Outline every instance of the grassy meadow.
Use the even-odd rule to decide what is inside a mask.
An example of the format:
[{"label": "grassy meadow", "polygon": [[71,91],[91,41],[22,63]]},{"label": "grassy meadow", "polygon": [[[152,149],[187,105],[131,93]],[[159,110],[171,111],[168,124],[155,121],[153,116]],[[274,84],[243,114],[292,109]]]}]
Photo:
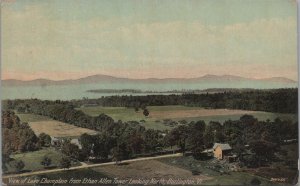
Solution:
[{"label": "grassy meadow", "polygon": [[[107,107],[97,106],[95,107],[83,107],[78,109],[91,116],[97,116],[102,113],[103,113],[111,117],[116,121],[121,120],[124,122],[133,121],[138,121],[142,125],[148,128],[160,130],[170,129],[175,126],[167,123],[175,122],[179,123],[183,120],[189,122],[193,121],[204,120],[207,124],[211,121],[217,121],[222,123],[227,120],[236,120],[245,114],[251,114],[259,120],[273,120],[278,117],[284,120],[288,120],[297,121],[297,114],[286,114],[255,111],[240,110],[220,109],[206,109],[199,107],[175,106],[151,106],[147,107],[150,113],[149,117],[144,117],[142,108],[136,112],[133,108],[117,107]],[[75,126],[60,122],[55,121],[48,117],[34,114],[24,114],[16,113],[22,122],[28,122],[35,132],[43,131],[43,132],[47,133],[51,132],[52,135],[65,136],[73,136],[80,135],[85,132],[90,133],[94,133],[91,131],[84,131],[87,130]]]},{"label": "grassy meadow", "polygon": [[46,116],[43,116],[35,114],[31,114],[27,113],[25,114],[17,113],[16,111],[17,116],[20,118],[21,122],[28,122],[26,123],[32,122],[43,121],[47,121],[52,120],[52,119]]},{"label": "grassy meadow", "polygon": [[98,132],[93,130],[92,130],[75,126],[73,125],[58,121],[52,119],[48,117],[34,114],[23,114],[17,113],[17,116],[20,118],[21,122],[27,122],[37,136],[41,133],[45,133],[51,136],[58,137],[76,137],[81,135],[85,133],[90,134],[95,134]]},{"label": "grassy meadow", "polygon": [[92,130],[75,126],[70,124],[53,120],[48,120],[50,121],[45,121],[29,122],[29,124],[32,129],[35,133],[37,135],[39,135],[41,133],[45,133],[51,136],[58,137],[69,137],[80,136],[85,133],[92,135],[93,134],[97,134],[97,131]]},{"label": "grassy meadow", "polygon": [[143,110],[139,109],[137,113],[133,108],[117,107],[105,107],[98,106],[94,107],[83,107],[79,109],[91,116],[97,116],[102,113],[106,114],[111,117],[116,121],[118,120],[127,121],[137,121],[147,128],[157,129],[161,130],[173,128],[165,123],[169,120],[177,122],[184,120],[188,122],[193,121],[204,120],[207,124],[210,121],[217,121],[222,123],[227,120],[235,120],[239,119],[242,115],[246,114],[250,114],[254,116],[260,120],[273,120],[278,117],[284,120],[290,120],[297,121],[297,115],[293,114],[284,114],[274,113],[255,111],[239,110],[219,109],[206,109],[199,107],[173,106],[151,106],[147,107],[150,113],[148,117],[143,116]]},{"label": "grassy meadow", "polygon": [[8,169],[7,173],[8,172],[14,172],[16,171],[13,165],[17,161],[22,160],[24,163],[25,164],[24,171],[30,171],[43,170],[44,168],[44,166],[40,164],[40,163],[44,157],[45,156],[49,157],[52,160],[50,168],[51,167],[55,167],[59,166],[59,161],[61,160],[62,154],[62,153],[58,151],[53,148],[45,148],[40,150],[31,152],[21,153],[11,155],[12,162],[11,160],[8,165],[7,163],[6,165]]}]

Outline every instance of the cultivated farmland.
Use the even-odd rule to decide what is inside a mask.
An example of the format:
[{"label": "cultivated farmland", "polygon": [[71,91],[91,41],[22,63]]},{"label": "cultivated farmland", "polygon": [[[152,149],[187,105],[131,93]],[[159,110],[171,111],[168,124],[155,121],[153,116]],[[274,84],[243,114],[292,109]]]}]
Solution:
[{"label": "cultivated farmland", "polygon": [[242,115],[247,114],[252,115],[260,120],[273,120],[278,117],[284,120],[288,120],[297,121],[297,115],[293,114],[285,114],[273,113],[257,111],[237,110],[223,109],[206,109],[199,107],[173,106],[151,106],[147,107],[150,113],[148,117],[143,116],[143,110],[135,111],[134,108],[116,107],[105,107],[97,106],[95,107],[84,107],[79,109],[87,114],[93,116],[97,116],[102,113],[106,114],[111,117],[116,121],[120,120],[125,121],[138,121],[147,128],[160,129],[158,130],[170,129],[173,127],[165,123],[172,121],[179,123],[183,120],[188,122],[193,121],[204,120],[207,124],[211,121],[217,121],[222,123],[227,120],[235,120],[239,119]]},{"label": "cultivated farmland", "polygon": [[58,137],[70,137],[79,136],[85,133],[92,135],[93,134],[97,134],[97,132],[93,130],[88,129],[79,127],[65,123],[53,120],[48,120],[50,121],[45,121],[29,122],[29,124],[33,131],[38,135],[41,133],[45,133],[51,136]]},{"label": "cultivated farmland", "polygon": [[181,168],[169,165],[156,160],[148,160],[146,161],[139,161],[117,166],[118,165],[111,165],[103,167],[94,168],[95,171],[101,172],[106,174],[112,177],[127,178],[142,178],[146,179],[146,178],[150,179],[154,178],[159,179],[163,179],[161,178],[167,179],[171,178],[178,179],[197,179],[206,180],[210,179],[210,177],[203,175],[201,175],[193,176],[191,171],[186,170]]},{"label": "cultivated farmland", "polygon": [[35,114],[23,114],[17,113],[17,116],[20,118],[21,122],[27,122],[37,136],[41,133],[45,133],[51,136],[58,137],[77,137],[85,133],[90,134],[90,135],[97,134],[97,131],[92,130],[85,128],[78,127],[73,125],[58,121],[52,119],[46,116],[43,116]]}]

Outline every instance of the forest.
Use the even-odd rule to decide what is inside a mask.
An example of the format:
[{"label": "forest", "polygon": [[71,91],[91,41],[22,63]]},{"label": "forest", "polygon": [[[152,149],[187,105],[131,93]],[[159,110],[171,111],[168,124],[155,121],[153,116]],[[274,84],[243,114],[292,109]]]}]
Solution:
[{"label": "forest", "polygon": [[257,90],[241,91],[241,92],[229,90],[221,93],[217,93],[195,94],[187,93],[180,95],[159,95],[137,96],[116,96],[104,97],[97,99],[85,99],[73,101],[71,102],[76,106],[81,106],[87,104],[95,104],[103,106],[123,107],[127,107],[156,106],[175,105],[196,106],[207,108],[214,108],[212,109],[220,108],[237,109],[248,110],[263,111],[281,113],[298,113],[298,106],[297,102],[298,98],[298,89],[294,89],[279,89]]}]

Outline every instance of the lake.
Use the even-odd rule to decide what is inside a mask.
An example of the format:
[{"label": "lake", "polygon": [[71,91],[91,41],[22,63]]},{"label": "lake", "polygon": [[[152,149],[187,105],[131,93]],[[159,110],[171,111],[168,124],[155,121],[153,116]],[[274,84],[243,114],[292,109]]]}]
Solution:
[{"label": "lake", "polygon": [[[83,97],[90,98],[99,98],[103,96],[122,95],[149,95],[149,93],[141,93],[137,94],[129,93],[97,93],[87,92],[87,90],[98,89],[137,89],[143,91],[158,91],[185,90],[193,90],[198,89],[198,90],[210,88],[256,88],[260,89],[265,88],[283,88],[287,86],[283,84],[271,84],[255,83],[232,83],[230,84],[226,83],[191,83],[187,84],[177,83],[146,83],[101,83],[69,85],[62,85],[40,86],[5,86],[1,88],[1,99],[25,99],[36,98],[46,100],[56,100],[58,99],[63,100],[82,99]],[[150,93],[153,94],[163,94],[161,93]],[[166,94],[174,94],[172,93],[163,93]]]}]

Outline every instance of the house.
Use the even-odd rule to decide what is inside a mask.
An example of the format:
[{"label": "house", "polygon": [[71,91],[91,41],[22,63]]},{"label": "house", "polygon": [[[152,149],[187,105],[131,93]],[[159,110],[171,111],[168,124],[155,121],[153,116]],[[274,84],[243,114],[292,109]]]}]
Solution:
[{"label": "house", "polygon": [[70,143],[75,145],[78,146],[79,149],[82,149],[82,146],[78,138],[74,138],[72,139],[71,139]]},{"label": "house", "polygon": [[51,136],[51,145],[54,146],[59,146],[61,144],[61,140],[56,137]]},{"label": "house", "polygon": [[70,141],[70,143],[75,145],[78,146],[79,149],[82,149],[82,146],[78,138],[62,137],[55,137],[51,136],[51,145],[54,146],[59,147],[66,141]]},{"label": "house", "polygon": [[225,159],[227,156],[231,156],[232,149],[230,145],[226,143],[215,143],[213,147],[213,151],[214,157],[220,160]]},{"label": "house", "polygon": [[204,154],[208,157],[213,157],[213,150],[211,147],[210,149],[206,149],[202,151],[202,154]]}]

